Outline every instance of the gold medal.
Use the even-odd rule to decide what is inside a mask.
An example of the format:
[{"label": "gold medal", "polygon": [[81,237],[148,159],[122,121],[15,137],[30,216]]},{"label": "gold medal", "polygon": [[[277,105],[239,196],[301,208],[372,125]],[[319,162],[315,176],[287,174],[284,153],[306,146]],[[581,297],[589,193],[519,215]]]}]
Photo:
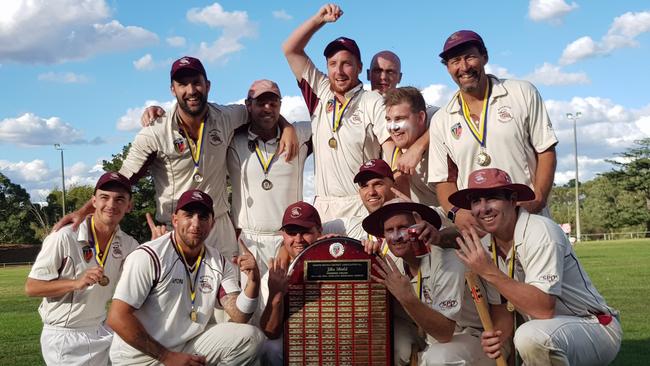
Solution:
[{"label": "gold medal", "polygon": [[328,144],[330,148],[335,149],[337,148],[337,140],[333,137],[328,140]]},{"label": "gold medal", "polygon": [[196,172],[193,177],[194,181],[197,183],[201,183],[203,180],[203,176],[198,172]]},{"label": "gold medal", "polygon": [[100,286],[107,286],[110,282],[109,278],[106,276],[102,276],[102,277],[98,282]]},{"label": "gold medal", "polygon": [[509,312],[513,312],[515,311],[515,307],[512,303],[511,301],[507,301],[506,308]]},{"label": "gold medal", "polygon": [[198,316],[197,317],[197,312],[193,309],[190,314],[191,321],[193,322],[197,322]]},{"label": "gold medal", "polygon": [[476,160],[477,164],[484,167],[489,165],[491,162],[491,157],[484,151],[482,151],[477,155]]},{"label": "gold medal", "polygon": [[261,185],[264,190],[271,190],[273,187],[273,185],[271,181],[267,179],[264,179]]}]

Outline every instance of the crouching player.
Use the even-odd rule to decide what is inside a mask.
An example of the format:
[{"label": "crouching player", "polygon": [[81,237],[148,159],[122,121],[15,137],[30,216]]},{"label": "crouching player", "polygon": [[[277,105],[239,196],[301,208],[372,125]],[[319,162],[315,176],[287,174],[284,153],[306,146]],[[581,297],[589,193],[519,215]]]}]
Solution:
[{"label": "crouching player", "polygon": [[91,200],[94,212],[75,230],[69,225],[47,236],[26,281],[25,290],[28,296],[43,297],[39,312],[44,324],[41,340],[42,355],[47,365],[109,365],[109,350],[113,336],[109,328],[105,326],[106,306],[112,296],[121,273],[124,258],[139,245],[133,238],[120,230],[119,223],[131,207],[131,186],[127,178],[116,172],[107,172],[100,177]]},{"label": "crouching player", "polygon": [[500,354],[499,348],[508,343],[513,331],[514,311],[518,312],[528,320],[514,332],[514,345],[525,365],[607,365],[614,360],[620,348],[622,333],[617,311],[608,306],[593,284],[578,260],[567,238],[560,227],[548,218],[528,212],[517,203],[535,199],[535,193],[526,185],[513,184],[508,174],[501,170],[492,168],[473,171],[469,177],[468,188],[453,193],[448,200],[455,206],[469,210],[487,234],[481,241],[474,230],[463,232],[463,238],[457,240],[461,248],[458,252],[460,259],[478,275],[488,282],[488,297],[491,304],[502,299],[500,306],[493,306],[491,310],[496,331],[482,333],[483,350],[492,358]]},{"label": "crouching player", "polygon": [[[374,280],[385,285],[398,302],[393,308],[394,352],[396,365],[411,365],[411,358],[418,357],[420,365],[492,365],[496,363],[483,353],[480,341],[481,323],[465,284],[464,274],[466,269],[451,249],[444,249],[437,246],[441,236],[437,231],[441,224],[440,216],[430,207],[396,198],[387,202],[363,221],[363,228],[370,234],[385,240],[394,260],[386,254],[380,268],[375,268],[379,274]],[[371,244],[373,252],[380,248],[377,243],[367,242],[366,251]]]},{"label": "crouching player", "polygon": [[[117,286],[108,315],[108,324],[116,333],[110,352],[113,365],[211,365],[215,364],[242,365],[255,364],[264,336],[256,327],[246,324],[257,307],[260,277],[255,259],[245,246],[240,246],[242,254],[237,260],[238,270],[215,249],[214,243],[206,245],[205,241],[214,225],[213,201],[210,196],[200,190],[189,190],[182,194],[172,217],[173,231],[138,247],[127,259],[124,265],[124,274]],[[230,317],[232,322],[207,325],[215,307],[220,305]],[[242,293],[236,275],[240,269],[249,279]]]}]

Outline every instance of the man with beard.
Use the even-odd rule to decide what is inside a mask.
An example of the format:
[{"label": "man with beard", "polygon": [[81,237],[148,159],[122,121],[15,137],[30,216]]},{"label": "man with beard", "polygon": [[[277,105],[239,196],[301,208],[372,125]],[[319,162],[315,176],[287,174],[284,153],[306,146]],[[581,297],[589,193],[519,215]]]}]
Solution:
[{"label": "man with beard", "polygon": [[385,109],[379,93],[364,91],[359,77],[362,67],[360,51],[355,41],[345,37],[340,37],[329,43],[323,52],[327,62],[327,76],[319,71],[305,52],[305,48],[315,32],[327,23],[335,22],[343,13],[337,5],[328,4],[321,7],[317,13],[302,24],[289,36],[283,45],[283,50],[289,65],[298,82],[312,119],[312,129],[315,160],[315,184],[316,196],[314,204],[324,221],[353,216],[360,217],[365,216],[363,205],[359,199],[357,187],[353,183],[353,178],[356,173],[356,168],[369,159],[382,157],[382,149],[389,154],[393,152],[393,146],[385,127]]},{"label": "man with beard", "polygon": [[494,359],[500,355],[500,348],[511,341],[515,314],[520,314],[527,320],[514,331],[514,345],[525,365],[607,365],[614,360],[620,348],[623,334],[619,320],[619,312],[609,306],[595,287],[579,261],[568,239],[560,227],[548,217],[529,213],[520,202],[536,199],[536,193],[526,185],[514,183],[505,171],[493,168],[475,170],[469,177],[468,188],[456,192],[448,198],[452,204],[470,211],[487,235],[481,240],[473,228],[463,232],[463,238],[457,240],[461,248],[457,255],[471,270],[487,282],[488,295],[495,330],[483,332],[482,341],[484,352]]},{"label": "man with beard", "polygon": [[297,157],[291,161],[285,161],[285,155],[276,156],[280,137],[280,129],[278,125],[281,105],[281,94],[277,84],[269,80],[257,80],[251,85],[245,102],[251,119],[250,125],[239,127],[228,149],[228,172],[232,186],[232,201],[231,214],[235,228],[241,230],[239,237],[256,258],[262,277],[266,272],[268,260],[274,256],[282,242],[282,236],[277,233],[277,229],[280,225],[283,211],[291,203],[302,200],[303,176],[304,163],[311,150],[311,128],[307,122],[300,122],[293,124],[298,136],[299,148]]},{"label": "man with beard", "polygon": [[103,174],[97,182],[91,201],[95,212],[75,230],[69,225],[47,236],[26,280],[25,289],[27,296],[43,297],[39,312],[44,323],[41,341],[43,359],[47,365],[109,365],[109,349],[113,336],[112,331],[104,324],[106,317],[106,305],[110,301],[121,273],[124,260],[139,244],[134,239],[120,230],[119,223],[131,207],[131,186],[127,178],[116,172],[108,172]]},{"label": "man with beard", "polygon": [[533,85],[525,81],[501,79],[485,73],[485,66],[488,61],[488,53],[482,38],[474,31],[462,30],[452,34],[446,41],[440,56],[454,82],[459,86],[459,90],[447,105],[435,114],[431,120],[428,182],[435,183],[439,201],[451,220],[461,228],[478,227],[477,223],[468,210],[464,210],[449,203],[448,198],[453,192],[467,187],[469,174],[474,170],[487,167],[499,168],[507,172],[515,182],[525,184],[534,190],[536,199],[520,204],[532,213],[542,213],[548,215],[547,200],[553,183],[556,163],[555,147],[557,140],[541,96]]},{"label": "man with beard", "polygon": [[[217,364],[246,365],[256,364],[259,350],[263,340],[263,334],[256,327],[246,324],[258,305],[260,275],[254,257],[244,246],[240,248],[243,254],[237,258],[236,264],[249,278],[242,292],[237,277],[237,269],[220,253],[204,243],[214,225],[213,202],[209,195],[199,190],[188,190],[181,195],[172,218],[173,231],[138,247],[126,260],[124,266],[124,275],[118,283],[109,312],[107,323],[116,333],[111,348],[111,360],[114,365],[213,365]],[[222,307],[232,321],[218,324],[207,324],[216,306]]]},{"label": "man with beard", "polygon": [[[206,243],[219,249],[220,253],[229,258],[236,256],[238,249],[232,223],[227,213],[228,205],[228,195],[226,191],[226,160],[227,148],[236,128],[249,122],[249,115],[245,106],[239,105],[230,105],[224,106],[206,103],[211,85],[201,61],[192,57],[185,56],[173,62],[170,74],[172,94],[176,97],[177,103],[159,122],[142,129],[136,137],[120,170],[134,184],[149,170],[152,176],[156,190],[156,217],[159,222],[170,224],[177,200],[181,193],[191,189],[200,189],[214,198],[214,229]],[[61,222],[65,223],[71,220],[78,224],[91,209],[87,204],[75,212],[64,217]],[[283,136],[290,136],[289,147],[294,145],[295,135],[293,127],[285,128],[291,124],[283,121]]]}]

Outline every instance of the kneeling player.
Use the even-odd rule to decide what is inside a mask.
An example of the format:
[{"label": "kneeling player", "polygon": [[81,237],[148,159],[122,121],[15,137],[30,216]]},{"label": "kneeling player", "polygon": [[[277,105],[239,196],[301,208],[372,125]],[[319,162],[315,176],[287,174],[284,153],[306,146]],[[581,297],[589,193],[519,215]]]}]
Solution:
[{"label": "kneeling player", "polygon": [[518,202],[532,200],[536,195],[527,185],[513,184],[506,172],[495,168],[473,171],[469,177],[468,188],[455,192],[448,199],[455,206],[469,210],[487,234],[482,243],[475,231],[463,232],[463,240],[458,239],[460,247],[459,257],[477,274],[488,282],[488,297],[493,301],[505,297],[504,304],[491,308],[496,331],[484,333],[482,337],[485,352],[492,357],[498,357],[500,347],[508,342],[512,333],[515,310],[528,320],[514,332],[514,344],[525,365],[608,365],[615,357],[620,347],[622,333],[617,311],[608,306],[594,286],[579,261],[562,229],[553,221],[543,216],[528,213]]}]

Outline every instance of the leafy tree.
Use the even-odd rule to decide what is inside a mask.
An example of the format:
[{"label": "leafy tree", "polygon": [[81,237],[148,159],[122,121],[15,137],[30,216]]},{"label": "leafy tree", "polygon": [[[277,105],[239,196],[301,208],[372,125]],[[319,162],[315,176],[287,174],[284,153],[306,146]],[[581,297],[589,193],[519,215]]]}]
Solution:
[{"label": "leafy tree", "polygon": [[[66,213],[72,212],[82,207],[91,197],[94,191],[94,187],[89,185],[82,185],[78,186],[73,186],[66,191]],[[47,207],[43,209],[46,214],[49,221],[54,222],[58,221],[62,213],[62,191],[58,189],[53,189],[48,195],[46,199]]]},{"label": "leafy tree", "polygon": [[[153,216],[155,212],[155,190],[151,176],[148,174],[139,180],[137,184],[132,187],[133,195],[133,210],[127,214],[120,224],[121,229],[133,237],[141,243],[150,240],[151,234],[145,217],[145,213],[149,213]],[[112,160],[103,160],[103,169],[106,171],[119,171],[131,145],[130,143],[124,146],[122,152],[117,154],[112,155]]]},{"label": "leafy tree", "polygon": [[34,230],[29,226],[33,218],[29,211],[30,203],[30,197],[26,190],[19,185],[13,183],[4,174],[0,173],[0,243],[38,243]]},{"label": "leafy tree", "polygon": [[645,231],[650,231],[650,138],[635,141],[635,145],[619,155],[620,159],[608,161],[616,167],[613,171],[602,174],[606,177],[616,182],[625,190],[632,194],[631,202],[624,202],[630,205],[622,210],[626,212],[624,218],[629,225],[643,224]]}]

